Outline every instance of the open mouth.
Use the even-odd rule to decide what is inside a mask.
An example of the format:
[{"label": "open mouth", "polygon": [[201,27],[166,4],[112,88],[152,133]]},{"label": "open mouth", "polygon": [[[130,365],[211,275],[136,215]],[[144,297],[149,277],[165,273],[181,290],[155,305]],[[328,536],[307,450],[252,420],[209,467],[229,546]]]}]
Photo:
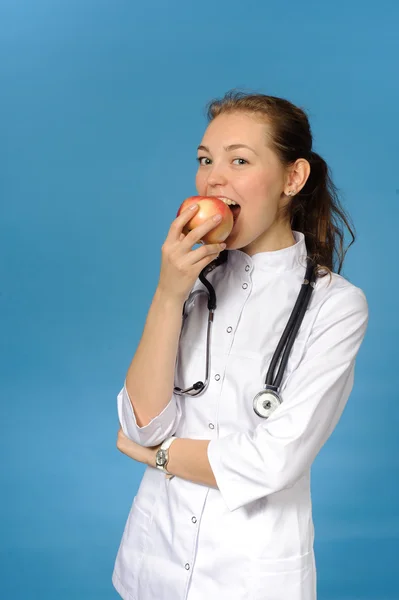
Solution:
[{"label": "open mouth", "polygon": [[221,200],[226,204],[227,204],[232,212],[234,221],[236,221],[241,210],[240,206],[237,202],[226,197],[219,197],[220,201]]},{"label": "open mouth", "polygon": [[234,222],[236,221],[238,217],[241,210],[241,209],[240,205],[236,205],[234,206],[230,206],[231,212],[232,210]]}]

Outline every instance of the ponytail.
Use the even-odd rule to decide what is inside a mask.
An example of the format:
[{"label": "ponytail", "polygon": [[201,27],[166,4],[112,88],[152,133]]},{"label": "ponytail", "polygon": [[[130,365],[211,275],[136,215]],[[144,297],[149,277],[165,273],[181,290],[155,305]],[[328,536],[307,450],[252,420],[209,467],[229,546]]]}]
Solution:
[{"label": "ponytail", "polygon": [[[336,264],[337,272],[341,272],[346,252],[355,240],[354,227],[339,201],[337,189],[332,180],[329,167],[323,158],[316,153],[312,151],[308,158],[311,169],[309,177],[304,187],[293,199],[290,208],[291,228],[304,234],[309,255],[319,265],[333,271]],[[342,229],[342,223],[346,226],[352,239],[347,248],[344,248],[344,233]]]}]

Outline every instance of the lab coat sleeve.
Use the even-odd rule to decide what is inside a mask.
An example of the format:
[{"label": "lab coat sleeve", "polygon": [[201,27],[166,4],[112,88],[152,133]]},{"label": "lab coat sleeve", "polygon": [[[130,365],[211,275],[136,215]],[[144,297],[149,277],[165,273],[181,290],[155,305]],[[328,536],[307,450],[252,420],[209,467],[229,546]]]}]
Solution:
[{"label": "lab coat sleeve", "polygon": [[148,447],[157,445],[161,443],[168,437],[174,434],[176,430],[181,417],[181,408],[180,403],[174,394],[162,412],[151,420],[147,425],[140,427],[137,423],[133,407],[128,394],[125,381],[124,385],[117,397],[117,406],[119,422],[124,433],[131,440],[143,446]]},{"label": "lab coat sleeve", "polygon": [[333,431],[343,411],[353,386],[355,359],[365,334],[368,318],[367,300],[359,288],[352,286],[350,290],[341,290],[326,300],[320,309],[316,319],[300,364],[288,377],[282,392],[283,402],[269,418],[263,420],[251,433],[237,432],[211,441],[208,447],[208,458],[221,494],[228,507],[232,511],[260,498],[292,486],[307,472],[319,451]]}]

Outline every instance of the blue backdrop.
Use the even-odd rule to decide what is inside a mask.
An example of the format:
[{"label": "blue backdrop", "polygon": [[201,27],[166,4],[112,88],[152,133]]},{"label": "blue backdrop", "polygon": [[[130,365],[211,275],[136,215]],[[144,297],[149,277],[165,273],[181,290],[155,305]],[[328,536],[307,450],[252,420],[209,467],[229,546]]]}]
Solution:
[{"label": "blue backdrop", "polygon": [[397,342],[399,332],[397,251],[399,127],[398,36],[399,5],[396,0],[315,2],[274,1],[164,2],[141,3],[125,0],[2,0],[0,7],[0,163],[1,217],[0,221],[1,515],[0,597],[5,600],[110,600],[118,597],[111,584],[111,574],[126,518],[144,468],[116,451],[117,418],[116,397],[137,344],[158,279],[161,246],[182,199],[195,192],[196,149],[205,127],[204,107],[207,101],[235,87],[286,97],[309,111],[315,137],[315,150],[326,158],[358,231],[358,241],[349,252],[344,275],[366,292],[370,309],[370,325],[358,359],[355,388],[338,428],[318,457],[313,470],[313,496],[320,600],[398,600],[399,594],[398,426],[399,422]]}]

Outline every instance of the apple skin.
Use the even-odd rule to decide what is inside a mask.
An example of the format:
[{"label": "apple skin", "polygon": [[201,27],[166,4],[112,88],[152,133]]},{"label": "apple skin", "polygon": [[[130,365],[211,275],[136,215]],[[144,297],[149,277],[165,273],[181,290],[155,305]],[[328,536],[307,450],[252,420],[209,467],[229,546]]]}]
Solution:
[{"label": "apple skin", "polygon": [[185,199],[181,205],[177,213],[177,217],[192,204],[198,204],[199,208],[191,220],[187,223],[183,229],[185,235],[194,228],[200,225],[211,217],[218,214],[222,215],[222,222],[204,236],[201,241],[206,244],[210,244],[223,242],[230,234],[234,225],[234,219],[233,214],[228,205],[217,197],[213,196],[192,196]]}]

